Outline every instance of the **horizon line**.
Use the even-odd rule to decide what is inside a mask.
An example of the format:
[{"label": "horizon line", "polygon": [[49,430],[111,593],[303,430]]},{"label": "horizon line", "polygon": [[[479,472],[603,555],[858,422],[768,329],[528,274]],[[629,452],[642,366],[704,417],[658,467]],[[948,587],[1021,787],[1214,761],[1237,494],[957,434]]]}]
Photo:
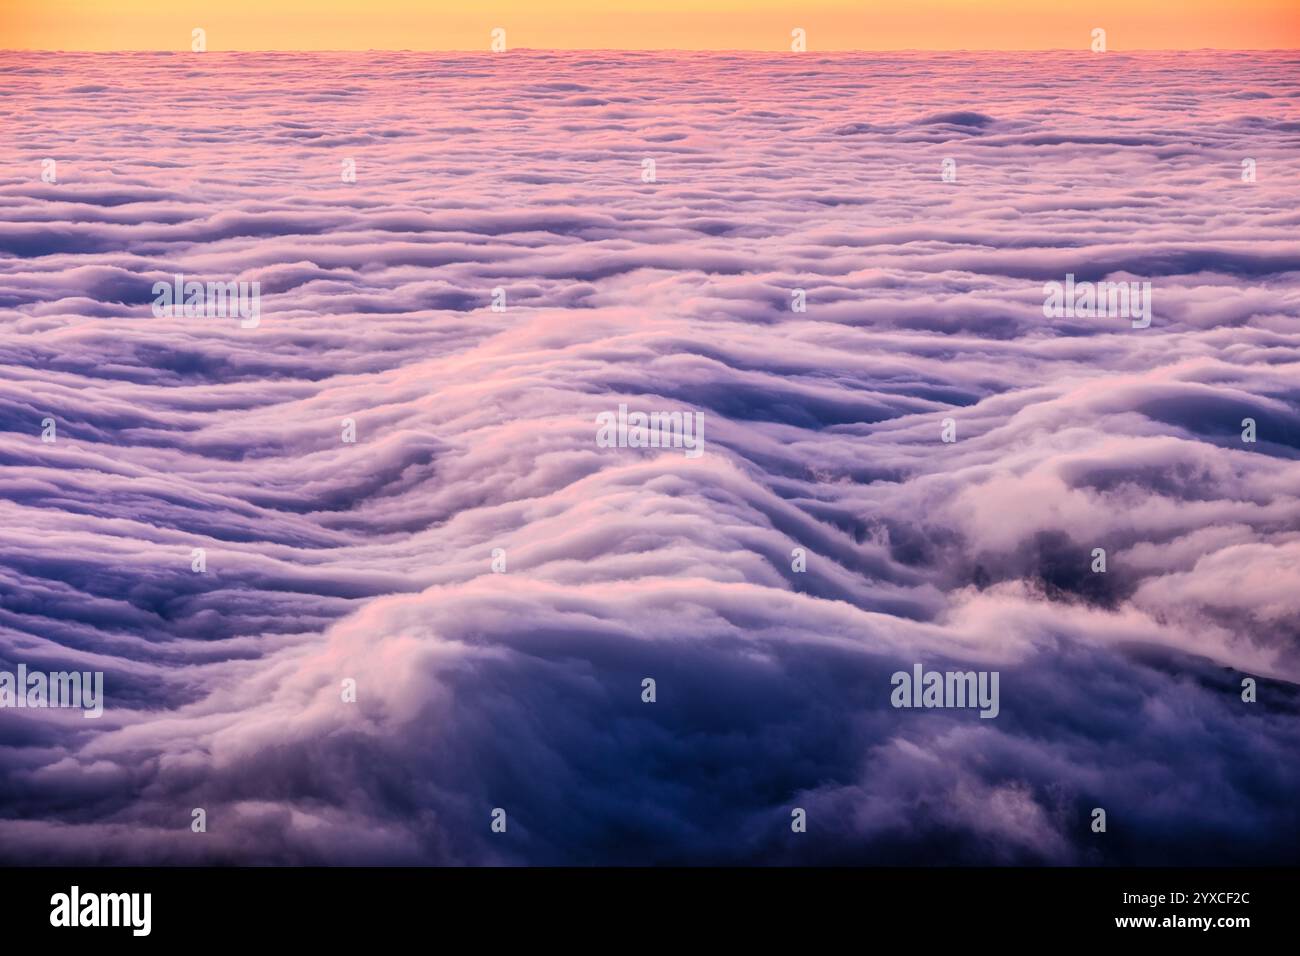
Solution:
[{"label": "horizon line", "polygon": [[1086,47],[1007,48],[923,48],[919,47],[807,50],[797,53],[784,48],[770,48],[592,47],[532,47],[520,46],[497,52],[479,47],[413,48],[408,47],[328,48],[234,48],[198,52],[184,49],[133,48],[95,49],[34,47],[0,47],[0,53],[76,53],[103,54],[132,53],[206,55],[217,53],[477,53],[493,56],[517,52],[552,53],[733,53],[781,54],[802,57],[824,54],[887,53],[1075,53],[1105,56],[1116,54],[1155,53],[1285,53],[1300,52],[1300,47],[1189,47],[1109,49],[1103,53],[1095,53]]}]

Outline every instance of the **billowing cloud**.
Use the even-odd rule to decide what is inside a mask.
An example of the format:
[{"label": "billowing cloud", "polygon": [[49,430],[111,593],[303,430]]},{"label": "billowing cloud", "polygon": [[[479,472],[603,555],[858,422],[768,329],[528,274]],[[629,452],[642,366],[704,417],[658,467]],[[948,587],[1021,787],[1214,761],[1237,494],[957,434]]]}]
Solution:
[{"label": "billowing cloud", "polygon": [[[61,710],[0,710],[0,859],[11,863],[1296,863],[1300,837],[1300,265],[1295,54],[688,55],[514,52],[507,56],[436,54],[3,55],[9,144],[0,197],[0,668],[104,670],[108,706],[99,721]],[[1000,672],[1000,711],[893,708],[890,677],[914,666]],[[154,316],[152,284],[174,277],[260,283],[261,321]],[[596,418],[618,408],[703,414],[705,453],[598,446]],[[1043,317],[1044,282],[1151,281],[1153,319]],[[194,807],[207,810],[208,833],[190,832]],[[790,831],[793,808],[807,810],[807,833]]]}]

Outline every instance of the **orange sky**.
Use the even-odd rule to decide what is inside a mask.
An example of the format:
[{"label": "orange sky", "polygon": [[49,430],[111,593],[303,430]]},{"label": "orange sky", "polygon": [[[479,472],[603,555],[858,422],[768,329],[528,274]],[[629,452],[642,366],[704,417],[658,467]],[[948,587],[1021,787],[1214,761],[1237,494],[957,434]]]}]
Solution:
[{"label": "orange sky", "polygon": [[1087,48],[1092,27],[1105,27],[1110,50],[1210,48],[1258,49],[1300,47],[1300,0],[894,0],[810,0],[806,3],[765,0],[215,0],[0,0],[0,48],[103,50],[118,49],[189,50],[192,27],[204,27],[209,50],[322,49],[487,49],[492,27],[505,27],[509,47],[655,49],[789,49],[791,28],[805,28],[810,50],[879,49],[1010,49]]}]

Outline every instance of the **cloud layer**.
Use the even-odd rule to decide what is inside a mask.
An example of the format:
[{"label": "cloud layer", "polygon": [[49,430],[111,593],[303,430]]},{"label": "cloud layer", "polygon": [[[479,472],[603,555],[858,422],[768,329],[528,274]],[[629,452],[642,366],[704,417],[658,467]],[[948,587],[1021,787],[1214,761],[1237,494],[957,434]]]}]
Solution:
[{"label": "cloud layer", "polygon": [[[0,666],[105,671],[108,703],[101,721],[61,711],[0,711],[0,858],[6,862],[253,863],[1300,863],[1300,152],[1300,59],[1294,54],[516,54],[2,54],[8,141],[0,188]],[[1001,714],[891,708],[890,674],[914,665],[1001,672]],[[152,315],[152,284],[175,276],[261,282],[262,323]],[[704,413],[706,453],[597,447],[595,418],[618,408]],[[1152,327],[1106,318],[1044,319],[1044,281],[1151,281]],[[792,808],[807,810],[808,833],[791,833]],[[190,832],[194,807],[207,810],[208,833]],[[507,833],[490,831],[494,807],[508,811]],[[1108,812],[1106,834],[1089,829],[1094,807]],[[192,548],[207,550],[207,573],[191,571]],[[1257,702],[1240,699],[1245,676],[1259,681]],[[1093,548],[1107,550],[1107,573],[1091,572]],[[1242,419],[1257,421],[1258,442],[1242,443]]]}]

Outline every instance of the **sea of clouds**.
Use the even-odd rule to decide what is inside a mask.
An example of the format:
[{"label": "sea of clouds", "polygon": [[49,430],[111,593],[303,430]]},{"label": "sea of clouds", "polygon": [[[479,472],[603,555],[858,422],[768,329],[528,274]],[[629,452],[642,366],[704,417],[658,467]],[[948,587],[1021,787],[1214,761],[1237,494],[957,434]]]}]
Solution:
[{"label": "sea of clouds", "polygon": [[[105,713],[0,709],[0,860],[12,863],[1297,863],[1300,848],[1300,54],[635,54],[514,52],[503,54],[0,54],[0,666],[105,672]],[[890,674],[917,664],[1001,673],[1001,713],[891,708]],[[1151,328],[1116,318],[1043,318],[1043,285],[1067,275],[1153,283]],[[702,412],[706,453],[596,446],[596,416],[618,408]],[[153,315],[153,284],[175,277],[261,283],[261,323]],[[792,808],[807,810],[807,833],[791,832]],[[1091,832],[1092,809],[1106,809],[1107,833]]]}]

